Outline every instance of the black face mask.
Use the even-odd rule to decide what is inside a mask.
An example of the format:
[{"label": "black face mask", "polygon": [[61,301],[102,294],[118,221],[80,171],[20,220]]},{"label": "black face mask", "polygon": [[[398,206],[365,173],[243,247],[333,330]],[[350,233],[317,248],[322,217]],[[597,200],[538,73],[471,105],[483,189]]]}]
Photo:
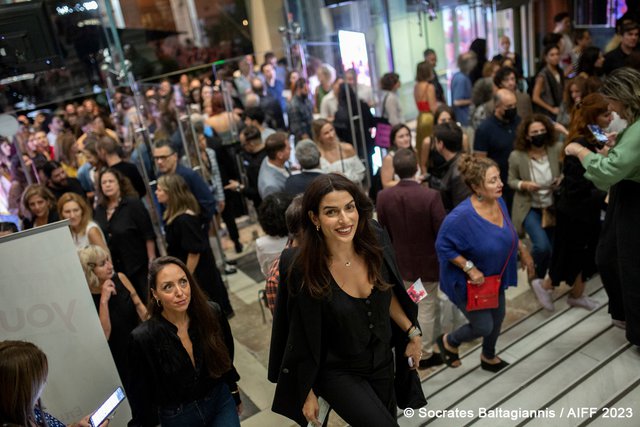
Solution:
[{"label": "black face mask", "polygon": [[511,123],[514,121],[517,116],[517,109],[515,108],[511,108],[509,109],[505,109],[504,111],[503,118],[506,122]]},{"label": "black face mask", "polygon": [[545,145],[547,141],[547,135],[545,132],[544,134],[540,134],[536,135],[530,137],[532,145],[535,147],[541,147]]}]

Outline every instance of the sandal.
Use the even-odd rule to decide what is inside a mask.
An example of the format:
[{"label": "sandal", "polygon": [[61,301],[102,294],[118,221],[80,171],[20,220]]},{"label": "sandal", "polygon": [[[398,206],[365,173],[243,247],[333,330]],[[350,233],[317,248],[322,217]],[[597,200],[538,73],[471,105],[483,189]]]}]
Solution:
[{"label": "sandal", "polygon": [[437,345],[440,350],[440,354],[442,359],[447,365],[452,368],[457,368],[462,364],[453,365],[456,361],[460,362],[459,354],[450,351],[445,347],[444,338],[444,334],[438,337],[436,341]]}]

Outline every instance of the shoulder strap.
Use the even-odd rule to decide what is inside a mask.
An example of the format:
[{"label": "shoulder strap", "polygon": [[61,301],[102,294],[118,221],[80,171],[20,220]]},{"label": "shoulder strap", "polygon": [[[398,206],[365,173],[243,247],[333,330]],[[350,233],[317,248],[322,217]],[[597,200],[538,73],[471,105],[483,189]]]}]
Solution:
[{"label": "shoulder strap", "polygon": [[389,92],[387,92],[384,97],[383,99],[382,106],[381,117],[385,118],[386,102],[389,95]]},{"label": "shoulder strap", "polygon": [[[512,232],[512,243],[511,247],[510,252],[507,258],[500,274],[500,278],[501,280],[503,276],[510,259],[513,253],[516,243],[516,233],[514,228],[512,224],[509,221],[509,227]],[[499,204],[500,209],[503,217],[503,221],[507,221],[507,217],[504,212],[502,206]]]}]

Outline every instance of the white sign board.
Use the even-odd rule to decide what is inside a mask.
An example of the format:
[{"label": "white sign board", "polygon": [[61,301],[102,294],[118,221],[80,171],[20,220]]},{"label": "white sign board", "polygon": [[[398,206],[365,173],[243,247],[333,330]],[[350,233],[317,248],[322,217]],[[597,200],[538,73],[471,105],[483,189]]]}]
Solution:
[{"label": "white sign board", "polygon": [[[67,424],[77,421],[94,411],[121,383],[105,337],[72,240],[67,220],[0,238],[0,340],[22,340],[34,343],[46,353],[49,366],[49,376],[42,398],[46,411]],[[125,426],[130,418],[130,409],[126,400],[116,410],[111,426]]]}]

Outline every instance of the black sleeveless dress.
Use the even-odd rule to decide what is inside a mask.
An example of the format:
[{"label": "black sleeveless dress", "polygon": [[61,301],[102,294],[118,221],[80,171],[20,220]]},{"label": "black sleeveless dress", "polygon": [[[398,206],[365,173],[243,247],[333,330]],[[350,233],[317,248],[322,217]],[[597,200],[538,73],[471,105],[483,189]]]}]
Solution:
[{"label": "black sleeveless dress", "polygon": [[[124,285],[116,273],[113,275],[112,280],[115,285],[116,294],[111,296],[109,302],[109,314],[111,325],[111,332],[108,341],[109,346],[117,369],[124,386],[127,388],[125,381],[129,378],[128,371],[127,353],[130,333],[141,322],[137,312],[129,291]],[[92,294],[96,309],[99,313],[101,294]]]}]

